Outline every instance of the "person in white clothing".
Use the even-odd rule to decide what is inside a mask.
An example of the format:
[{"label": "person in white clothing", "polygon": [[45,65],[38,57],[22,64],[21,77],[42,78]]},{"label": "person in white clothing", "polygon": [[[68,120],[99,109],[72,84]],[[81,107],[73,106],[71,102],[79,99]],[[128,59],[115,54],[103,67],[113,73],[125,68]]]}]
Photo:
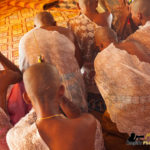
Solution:
[{"label": "person in white clothing", "polygon": [[139,28],[136,32],[129,36],[126,40],[119,43],[112,43],[107,47],[100,52],[97,56],[94,63],[96,73],[95,80],[100,91],[106,103],[107,110],[110,115],[111,120],[116,123],[117,127],[120,132],[129,134],[134,133],[137,135],[145,135],[150,132],[150,129],[148,125],[150,121],[150,110],[149,112],[150,106],[150,79],[149,81],[150,73],[150,36],[149,38],[150,32],[150,13],[149,9],[150,5],[150,0],[135,0],[131,6],[131,10],[133,21],[138,25],[144,25]]}]

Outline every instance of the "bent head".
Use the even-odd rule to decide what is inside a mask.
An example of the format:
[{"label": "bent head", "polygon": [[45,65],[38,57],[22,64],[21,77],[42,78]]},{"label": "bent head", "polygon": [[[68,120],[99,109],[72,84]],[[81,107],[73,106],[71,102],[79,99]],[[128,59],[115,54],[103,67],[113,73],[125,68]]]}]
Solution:
[{"label": "bent head", "polygon": [[64,87],[61,83],[61,80],[58,72],[56,68],[52,65],[44,63],[40,63],[42,64],[36,64],[32,66],[25,71],[23,75],[23,79],[25,86],[26,91],[27,93],[26,98],[27,100],[27,96],[31,102],[33,106],[33,107],[39,105],[49,104],[55,102],[56,104],[58,99],[59,100],[63,95],[64,97]]},{"label": "bent head", "polygon": [[79,7],[81,11],[82,14],[83,12],[83,14],[87,12],[92,12],[96,11],[96,9],[98,5],[98,0],[79,0]]},{"label": "bent head", "polygon": [[100,27],[96,30],[95,34],[95,38],[96,46],[98,46],[100,49],[101,50],[105,49],[109,44],[118,42],[117,35],[113,30],[107,27]]},{"label": "bent head", "polygon": [[36,27],[49,26],[47,25],[53,26],[54,25],[55,27],[56,23],[56,22],[53,17],[52,14],[51,14],[48,12],[41,12],[37,14],[36,15],[34,19],[34,23]]},{"label": "bent head", "polygon": [[150,0],[134,0],[134,1],[131,5],[131,10],[132,18],[134,22],[137,26],[142,25],[143,25],[147,22],[146,21],[150,20],[150,10],[149,12],[150,4]]}]

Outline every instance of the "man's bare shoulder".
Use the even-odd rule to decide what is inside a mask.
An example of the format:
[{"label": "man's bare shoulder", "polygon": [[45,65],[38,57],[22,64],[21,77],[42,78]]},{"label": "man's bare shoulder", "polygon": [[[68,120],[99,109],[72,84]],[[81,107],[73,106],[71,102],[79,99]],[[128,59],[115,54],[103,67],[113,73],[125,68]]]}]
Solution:
[{"label": "man's bare shoulder", "polygon": [[90,124],[93,123],[95,124],[96,122],[96,118],[92,115],[88,113],[84,113],[78,118],[76,119],[82,120]]}]

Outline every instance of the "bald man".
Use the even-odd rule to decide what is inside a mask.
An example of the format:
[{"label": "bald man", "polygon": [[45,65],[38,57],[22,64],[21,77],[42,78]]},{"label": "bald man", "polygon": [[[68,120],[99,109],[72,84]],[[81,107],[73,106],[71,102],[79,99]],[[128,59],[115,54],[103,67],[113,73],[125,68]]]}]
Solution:
[{"label": "bald man", "polygon": [[111,44],[112,43],[116,43],[118,42],[117,35],[115,31],[107,27],[101,27],[97,28],[97,29],[95,33],[95,40],[96,46],[98,46],[100,51],[101,51]]},{"label": "bald man", "polygon": [[[19,128],[20,132],[24,135],[20,137],[20,141],[19,145],[11,145],[8,141],[9,148],[12,150],[28,149],[37,150],[37,149],[44,150],[50,150],[48,149],[58,150],[62,149],[67,150],[77,150],[75,149],[82,150],[84,149],[89,150],[103,150],[104,146],[101,129],[100,125],[94,117],[88,114],[81,114],[81,110],[66,98],[64,98],[64,91],[65,89],[61,82],[61,79],[56,68],[52,65],[42,63],[44,64],[38,64],[34,65],[25,71],[24,76],[24,80],[25,86],[27,93],[25,93],[25,98],[27,103],[31,102],[35,110],[37,115],[37,119],[35,123],[29,127]],[[66,117],[59,111],[59,107],[61,107],[63,111],[66,115]],[[6,139],[11,138],[9,132]]]},{"label": "bald man", "polygon": [[116,43],[112,43],[101,52],[97,56],[94,64],[96,73],[95,80],[100,91],[106,103],[107,109],[111,119],[117,126],[118,130],[122,133],[126,133],[129,135],[134,132],[137,135],[146,135],[150,130],[149,126],[147,126],[150,114],[149,110],[150,108],[149,100],[150,84],[149,78],[150,74],[149,70],[150,66],[150,57],[149,53],[150,49],[150,40],[149,36],[150,30],[150,26],[149,22],[150,16],[149,11],[150,1],[146,0],[135,0],[131,6],[131,10],[133,19],[138,25],[142,24],[143,26],[133,34],[124,41],[118,44]]},{"label": "bald man", "polygon": [[143,52],[144,53],[149,56],[150,56],[150,51],[149,53],[150,45],[150,40],[149,36],[150,32],[150,10],[149,12],[150,1],[146,0],[136,0],[132,3],[131,8],[131,10],[132,18],[134,22],[138,27],[139,25],[139,28],[134,34],[130,35],[127,39],[127,41],[134,40],[141,44],[144,47]]},{"label": "bald man", "polygon": [[[64,97],[64,93],[65,89],[62,83],[61,84],[61,79],[57,70],[54,66],[48,64],[42,63],[44,64],[37,64],[32,66],[26,70],[23,76],[26,91],[25,98],[28,103],[31,102],[35,111],[37,115],[36,125],[37,129],[36,129],[39,133],[42,138],[50,149],[57,150],[96,150],[100,150],[104,149],[104,145],[101,131],[100,126],[97,122],[95,118],[89,114],[85,113],[82,114],[79,108],[77,107],[66,98]],[[66,116],[66,117],[59,111],[59,107],[61,107]]]},{"label": "bald man", "polygon": [[[23,40],[24,39],[30,36],[32,31],[39,29],[43,29],[49,31],[55,31],[59,32],[59,33],[64,35],[69,39],[75,44],[75,56],[80,67],[82,65],[82,61],[80,57],[79,58],[80,54],[80,51],[78,45],[76,44],[76,40],[73,33],[69,29],[62,27],[56,25],[56,22],[53,17],[51,13],[47,12],[39,12],[41,13],[37,13],[34,19],[34,27],[36,27],[36,29],[33,29],[29,32],[25,34],[25,38],[24,35],[20,42],[19,51],[19,67],[21,71],[24,71],[26,68],[28,64],[27,65],[28,61],[28,58],[25,57],[27,57],[25,48],[24,44],[26,44],[22,42]],[[35,38],[37,38],[36,36]],[[34,41],[34,38],[33,39]]]},{"label": "bald man", "polygon": [[[122,106],[122,104],[125,108],[125,102],[127,103],[131,98],[128,96],[123,96],[119,93],[123,92],[129,95],[130,93],[135,94],[129,91],[132,89],[137,87],[136,86],[139,88],[132,80],[136,79],[136,75],[138,79],[138,75],[134,74],[132,74],[133,72],[128,71],[123,68],[123,66],[119,66],[123,63],[130,64],[130,68],[132,65],[132,68],[136,64],[134,58],[132,61],[130,57],[127,57],[127,54],[132,56],[134,54],[140,61],[145,60],[146,56],[142,53],[141,52],[142,48],[140,44],[138,42],[134,41],[129,41],[131,42],[125,41],[118,43],[118,42],[116,33],[111,29],[102,27],[101,27],[96,30],[95,36],[96,44],[100,49],[101,51],[97,56],[95,60],[95,66],[96,74],[95,79],[100,92],[101,92],[103,97],[106,104],[107,109],[104,114],[101,120],[102,130],[103,128],[103,135],[105,143],[105,147],[110,150],[113,150],[114,145],[117,150],[123,149],[124,150],[141,150],[145,149],[145,146],[141,146],[137,145],[138,146],[132,146],[125,144],[130,134],[126,132],[122,132],[118,130],[118,126],[120,126],[119,130],[124,125],[125,125],[129,123],[127,119],[124,118],[124,122],[121,122],[121,114],[129,114],[125,116],[131,117],[130,116],[130,114],[132,114],[130,107],[129,106],[129,110],[123,111],[123,108],[119,110],[118,105]],[[138,109],[132,109],[133,113],[137,112],[139,114]],[[112,115],[114,118],[116,114],[119,116],[116,116],[116,120],[112,120]],[[131,105],[134,105],[134,100],[131,100]],[[125,86],[129,87],[127,88],[123,89],[120,88],[124,86]],[[115,91],[118,87],[119,85],[119,90]],[[134,125],[136,126],[136,123],[133,122]],[[141,97],[142,100],[145,97]],[[104,35],[103,37],[100,35]],[[143,79],[143,83],[145,82]],[[118,110],[118,114],[116,113]],[[125,99],[128,98],[130,99]],[[113,104],[113,109],[112,107]],[[127,126],[126,129],[127,131]]]},{"label": "bald man", "polygon": [[70,33],[67,29],[61,27],[57,27],[55,26],[56,22],[54,21],[53,17],[50,13],[46,12],[41,12],[36,15],[35,20],[36,28],[31,30],[23,36],[20,42],[19,47],[19,66],[22,71],[24,71],[30,66],[39,62],[45,61],[51,63],[56,66],[62,78],[65,88],[66,86],[66,91],[65,95],[69,97],[71,101],[73,101],[85,111],[87,111],[86,96],[84,84],[78,63],[75,57],[75,56],[76,51],[75,46],[72,40],[73,39]]}]

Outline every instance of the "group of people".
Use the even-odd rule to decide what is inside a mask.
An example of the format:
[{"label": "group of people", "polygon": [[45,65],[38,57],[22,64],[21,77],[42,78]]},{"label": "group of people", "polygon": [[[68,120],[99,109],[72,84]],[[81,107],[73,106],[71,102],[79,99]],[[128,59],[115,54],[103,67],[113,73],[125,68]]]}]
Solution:
[{"label": "group of people", "polygon": [[[150,13],[149,9],[150,5],[150,0],[136,0],[129,6],[128,10],[134,23],[139,29],[133,33],[124,40],[120,41],[116,32],[111,28],[113,16],[110,12],[98,13],[96,9],[98,5],[98,0],[79,0],[78,6],[80,10],[80,15],[73,18],[68,21],[68,28],[58,26],[52,15],[48,12],[43,12],[36,14],[34,22],[35,28],[24,35],[20,41],[19,46],[19,68],[0,53],[0,62],[3,66],[5,70],[0,71],[0,150],[61,150],[106,150],[104,149],[140,150],[146,148],[145,146],[130,146],[125,143],[131,133],[138,135],[145,135],[150,132],[149,124],[150,108],[149,102],[150,98],[149,94],[150,86],[149,80],[150,46]],[[96,108],[99,100],[102,104],[98,107],[101,113],[103,109],[104,114],[94,112],[90,109],[91,101]]]}]

